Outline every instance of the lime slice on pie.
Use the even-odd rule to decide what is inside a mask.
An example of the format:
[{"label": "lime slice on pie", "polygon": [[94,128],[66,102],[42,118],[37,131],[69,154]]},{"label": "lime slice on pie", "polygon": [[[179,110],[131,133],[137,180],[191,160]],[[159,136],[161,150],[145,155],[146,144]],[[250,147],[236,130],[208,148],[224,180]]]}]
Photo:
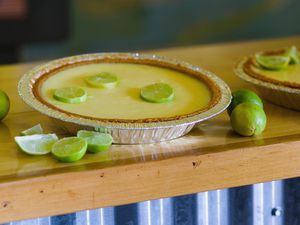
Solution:
[{"label": "lime slice on pie", "polygon": [[165,83],[156,83],[149,85],[145,86],[141,89],[140,94],[141,98],[147,101],[155,103],[164,103],[172,101],[174,98],[174,93],[173,88],[169,85]]},{"label": "lime slice on pie", "polygon": [[256,60],[258,64],[262,67],[266,69],[273,70],[279,70],[287,68],[287,65],[288,67],[290,61],[290,57],[289,56],[275,55],[265,55],[257,54],[256,56]]},{"label": "lime slice on pie", "polygon": [[66,162],[72,162],[80,160],[85,154],[87,149],[87,142],[85,139],[77,137],[68,137],[60,140],[55,143],[52,147],[52,153],[59,161]]},{"label": "lime slice on pie", "polygon": [[37,135],[21,136],[17,136],[15,137],[15,141],[22,151],[28,154],[33,155],[43,155],[48,153],[51,152],[51,149],[55,142],[56,143],[58,139],[56,135],[54,134],[35,134]]},{"label": "lime slice on pie", "polygon": [[290,62],[293,64],[300,64],[300,57],[296,46],[294,46],[290,47],[286,52],[285,55],[289,57],[290,57]]},{"label": "lime slice on pie", "polygon": [[21,135],[25,136],[26,135],[42,134],[43,134],[43,130],[40,124],[38,124],[34,126],[21,132]]},{"label": "lime slice on pie", "polygon": [[87,100],[87,92],[83,89],[79,87],[67,87],[63,88],[55,89],[53,97],[57,100],[66,103],[81,103]]},{"label": "lime slice on pie", "polygon": [[102,133],[91,131],[82,130],[77,132],[77,137],[83,138],[87,141],[88,145],[88,151],[94,153],[95,153],[107,150],[112,144],[112,142],[113,140],[111,135],[106,133]]},{"label": "lime slice on pie", "polygon": [[114,88],[118,83],[118,77],[113,74],[114,73],[103,72],[101,73],[96,75],[90,76],[84,79],[89,86],[97,88],[109,88],[107,89]]}]

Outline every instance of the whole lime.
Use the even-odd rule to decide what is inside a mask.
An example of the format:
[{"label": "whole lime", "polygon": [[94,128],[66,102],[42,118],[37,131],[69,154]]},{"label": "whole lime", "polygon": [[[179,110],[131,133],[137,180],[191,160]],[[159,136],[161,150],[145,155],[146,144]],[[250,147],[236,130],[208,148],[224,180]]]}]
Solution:
[{"label": "whole lime", "polygon": [[231,115],[231,113],[236,106],[242,103],[249,102],[255,104],[259,106],[263,109],[263,103],[259,96],[254,92],[246,89],[240,89],[242,90],[238,90],[232,93],[232,100],[228,108],[227,109],[228,115]]},{"label": "whole lime", "polygon": [[6,93],[0,90],[0,121],[6,116],[9,110],[10,106],[10,102],[8,97]]},{"label": "whole lime", "polygon": [[231,114],[230,119],[231,125],[234,131],[243,136],[249,136],[261,134],[264,130],[265,129],[267,120],[266,115],[264,111],[261,107],[256,104],[255,104],[247,102],[246,103],[242,103],[235,107]]}]

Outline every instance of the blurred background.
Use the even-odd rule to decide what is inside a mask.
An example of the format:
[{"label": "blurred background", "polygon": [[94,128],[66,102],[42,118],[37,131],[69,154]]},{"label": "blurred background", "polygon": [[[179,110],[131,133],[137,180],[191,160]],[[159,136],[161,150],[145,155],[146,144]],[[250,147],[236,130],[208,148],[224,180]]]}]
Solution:
[{"label": "blurred background", "polygon": [[209,43],[289,36],[300,34],[300,25],[296,22],[300,21],[300,0],[164,0],[35,0],[0,0],[0,63],[11,63],[50,59],[82,53],[116,51],[134,51]]}]

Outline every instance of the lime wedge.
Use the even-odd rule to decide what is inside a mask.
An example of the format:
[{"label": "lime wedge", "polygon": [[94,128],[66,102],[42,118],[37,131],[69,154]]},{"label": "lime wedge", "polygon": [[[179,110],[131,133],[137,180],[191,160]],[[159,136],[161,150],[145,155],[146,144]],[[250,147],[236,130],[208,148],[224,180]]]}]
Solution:
[{"label": "lime wedge", "polygon": [[42,134],[43,134],[43,130],[40,124],[38,124],[34,126],[21,132],[21,135],[25,136],[26,135]]},{"label": "lime wedge", "polygon": [[77,137],[83,138],[87,141],[88,145],[88,151],[94,153],[95,153],[107,150],[112,144],[112,142],[113,140],[111,135],[106,133],[102,133],[91,131],[82,130],[77,132]]},{"label": "lime wedge", "polygon": [[114,88],[118,83],[118,77],[115,75],[111,73],[106,72],[102,72],[102,73],[85,78],[86,83],[92,87],[101,88],[109,88],[107,89]]},{"label": "lime wedge", "polygon": [[156,83],[149,85],[145,86],[141,89],[140,94],[141,98],[145,100],[146,101],[157,103],[164,103],[172,101],[174,98],[174,92],[171,86],[165,83]]},{"label": "lime wedge", "polygon": [[60,88],[55,90],[53,97],[57,100],[66,103],[80,103],[86,101],[87,97],[87,92],[83,89],[79,87],[67,87],[63,88]]},{"label": "lime wedge", "polygon": [[60,140],[55,143],[52,147],[52,153],[59,161],[66,162],[72,162],[80,160],[85,154],[87,149],[87,142],[85,139],[77,137],[68,137]]},{"label": "lime wedge", "polygon": [[262,55],[258,54],[257,56],[256,54],[256,60],[259,65],[265,69],[273,70],[277,70],[284,69],[288,66],[290,61],[290,57],[289,56],[275,55]]},{"label": "lime wedge", "polygon": [[290,63],[295,64],[300,64],[300,58],[298,50],[296,46],[294,46],[290,47],[285,53],[285,57],[286,56],[290,57]]},{"label": "lime wedge", "polygon": [[43,155],[48,153],[51,152],[51,149],[54,144],[58,139],[56,135],[54,134],[35,134],[37,135],[21,136],[17,136],[15,137],[15,141],[22,151],[28,154],[33,155]]}]

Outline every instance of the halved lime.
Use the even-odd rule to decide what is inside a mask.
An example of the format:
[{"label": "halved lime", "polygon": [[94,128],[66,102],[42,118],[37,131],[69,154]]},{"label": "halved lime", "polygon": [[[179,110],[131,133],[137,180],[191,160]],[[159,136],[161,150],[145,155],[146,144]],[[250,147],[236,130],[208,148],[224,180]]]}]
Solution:
[{"label": "halved lime", "polygon": [[50,152],[53,145],[57,142],[58,138],[55,134],[34,134],[36,135],[22,136],[17,136],[16,135],[15,140],[17,144],[23,152],[24,152],[31,155],[42,155],[46,154]]},{"label": "halved lime", "polygon": [[26,135],[42,134],[43,134],[43,130],[41,126],[41,124],[38,124],[34,126],[21,132],[21,135],[25,136]]},{"label": "halved lime", "polygon": [[296,46],[294,46],[290,47],[285,53],[285,57],[286,56],[290,57],[290,63],[295,64],[299,64],[300,62],[300,58],[298,50]]},{"label": "halved lime", "polygon": [[85,139],[77,137],[68,137],[60,140],[55,143],[52,147],[52,154],[59,160],[63,162],[72,162],[80,160],[85,154],[87,149],[87,142]]},{"label": "halved lime", "polygon": [[142,87],[140,93],[141,98],[145,100],[146,101],[157,103],[163,103],[172,101],[174,98],[174,93],[173,88],[169,85],[165,83],[155,83]]},{"label": "halved lime", "polygon": [[88,145],[88,151],[94,153],[107,150],[112,144],[113,139],[111,135],[106,133],[102,133],[91,131],[83,130],[81,130],[77,132],[77,137],[83,138],[87,141]]},{"label": "halved lime", "polygon": [[87,97],[87,92],[83,89],[79,87],[67,87],[63,88],[55,89],[53,97],[57,100],[66,103],[80,103],[86,101]]},{"label": "halved lime", "polygon": [[102,72],[102,73],[85,78],[86,83],[92,87],[101,88],[111,88],[115,87],[118,83],[119,81],[117,76],[111,73],[107,72]]},{"label": "halved lime", "polygon": [[265,55],[257,54],[256,56],[256,60],[259,65],[265,69],[273,70],[277,70],[284,69],[288,66],[290,61],[290,57],[289,56],[275,55]]}]

